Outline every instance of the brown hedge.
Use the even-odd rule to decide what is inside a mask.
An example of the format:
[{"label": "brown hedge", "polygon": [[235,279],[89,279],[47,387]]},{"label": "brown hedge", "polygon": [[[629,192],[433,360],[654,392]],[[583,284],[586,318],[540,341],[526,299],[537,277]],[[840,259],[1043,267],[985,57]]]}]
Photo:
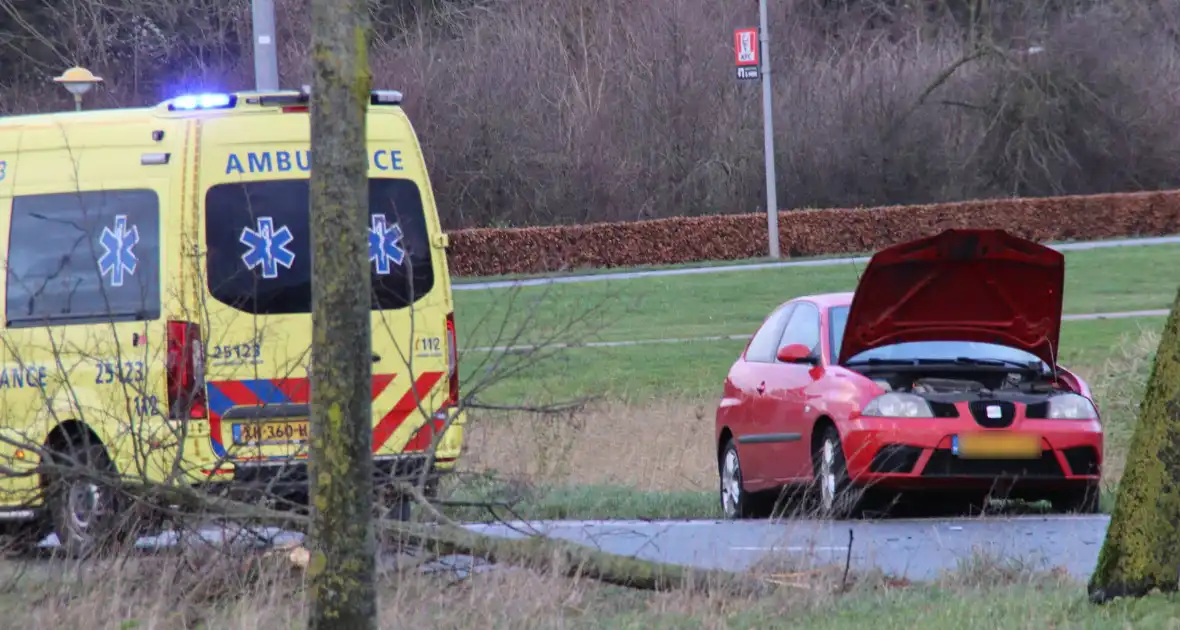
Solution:
[{"label": "brown hedge", "polygon": [[[1180,190],[1176,191],[1042,198],[977,200],[957,203],[874,208],[782,211],[779,216],[780,245],[784,258],[871,251],[954,227],[1002,228],[1024,237],[1041,241],[1087,240],[1180,233]],[[748,259],[767,256],[766,219],[764,213],[675,218],[633,222],[505,229],[480,228],[451,232],[448,257],[451,273],[458,276],[489,276],[577,269],[670,264],[703,261]]]}]

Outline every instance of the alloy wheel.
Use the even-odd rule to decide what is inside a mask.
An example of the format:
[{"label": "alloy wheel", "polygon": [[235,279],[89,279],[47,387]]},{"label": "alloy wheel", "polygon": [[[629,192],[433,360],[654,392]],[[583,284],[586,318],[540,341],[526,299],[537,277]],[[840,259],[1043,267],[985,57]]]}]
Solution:
[{"label": "alloy wheel", "polygon": [[67,503],[72,525],[77,533],[86,532],[89,526],[97,517],[101,517],[103,512],[103,494],[101,489],[94,483],[82,480],[72,482],[67,492]]},{"label": "alloy wheel", "polygon": [[836,465],[835,458],[837,446],[829,439],[825,438],[822,444],[819,479],[821,495],[821,508],[826,512],[831,512],[836,502],[837,478],[835,469]]},{"label": "alloy wheel", "polygon": [[725,516],[732,519],[739,515],[740,504],[742,492],[741,485],[741,469],[736,450],[731,447],[726,451],[723,461],[721,476],[721,496],[722,506]]}]

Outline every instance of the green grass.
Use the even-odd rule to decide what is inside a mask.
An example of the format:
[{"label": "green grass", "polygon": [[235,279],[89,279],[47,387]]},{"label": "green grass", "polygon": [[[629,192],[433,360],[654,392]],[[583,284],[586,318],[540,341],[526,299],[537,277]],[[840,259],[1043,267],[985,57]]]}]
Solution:
[{"label": "green grass", "polygon": [[[544,357],[504,355],[496,353],[467,353],[461,362],[462,382],[477,386],[482,381],[488,388],[478,396],[484,401],[505,404],[527,401],[535,403],[562,401],[589,396],[636,402],[657,398],[685,397],[692,398],[719,396],[725,375],[744,346],[745,341],[727,340],[594,348],[575,348],[560,350]],[[1143,330],[1159,331],[1166,320],[1162,317],[1064,322],[1062,327],[1061,362],[1064,366],[1100,365],[1121,342],[1123,335],[1136,336]],[[484,372],[501,360],[490,376]],[[508,373],[509,368],[520,372]]]},{"label": "green grass", "polygon": [[[604,485],[533,487],[522,493],[519,489],[498,488],[486,485],[480,489],[462,485],[446,498],[451,501],[475,503],[502,504],[511,507],[511,513],[498,507],[494,515],[486,508],[466,505],[444,506],[440,511],[451,519],[462,522],[493,522],[499,519],[558,520],[687,520],[724,518],[716,491],[645,491],[627,487]],[[1043,503],[1029,504],[1013,503],[1004,513],[1043,513],[1048,505]],[[1105,489],[1101,501],[1102,513],[1109,513],[1114,505],[1114,489]]]},{"label": "green grass", "polygon": [[[655,492],[617,486],[597,485],[569,485],[549,487],[516,488],[505,485],[487,483],[479,484],[464,483],[446,498],[453,501],[507,503],[516,515],[524,519],[560,520],[622,519],[626,520],[723,518],[716,493],[700,491]],[[483,507],[447,506],[441,511],[452,519],[467,522],[493,521],[497,518],[515,518],[509,513],[498,509],[496,518]]]},{"label": "green grass", "polygon": [[[852,264],[826,267],[770,269],[683,276],[651,277],[559,285],[455,292],[455,302],[461,343],[464,348],[528,344],[574,343],[598,340],[625,340],[692,337],[751,333],[775,305],[795,296],[855,289],[860,267]],[[1169,307],[1177,286],[1176,278],[1158,271],[1180,267],[1180,244],[1066,252],[1065,313],[1092,313]]]},{"label": "green grass", "polygon": [[[676,630],[724,628],[835,630],[870,628],[877,630],[980,630],[1037,629],[1150,630],[1176,628],[1180,595],[1155,594],[1098,605],[1087,602],[1085,585],[1023,562],[984,558],[971,560],[929,582],[918,583],[873,572],[844,576],[839,564],[820,567],[798,566],[782,557],[750,572],[750,577],[774,580],[780,588],[754,596],[717,589],[646,591],[604,584],[584,575],[569,577],[551,569],[505,567],[460,578],[450,571],[380,573],[376,583],[381,619],[386,627],[496,628],[564,628],[590,630]],[[153,563],[112,564],[72,579],[70,586],[24,580],[7,585],[8,594],[2,598],[9,627],[30,629],[71,627],[134,628],[164,627],[277,629],[301,626],[309,601],[303,573],[280,561],[251,563],[251,579],[194,556],[176,560],[164,556]],[[215,594],[194,601],[193,592]],[[216,568],[193,573],[193,566]]]},{"label": "green grass", "polygon": [[[1099,607],[1084,601],[1084,586],[1072,584],[1031,588],[1021,585],[969,590],[919,586],[882,593],[858,593],[838,598],[821,605],[788,607],[777,601],[754,602],[740,611],[725,615],[725,627],[770,629],[843,630],[858,628],[910,630],[983,630],[1035,628],[1085,628],[1089,630],[1139,630],[1175,628],[1175,610],[1180,598],[1161,595]],[[718,627],[715,617],[708,624],[695,613],[652,611],[649,606],[636,606],[608,617],[583,618],[566,627],[647,630],[706,628]]]},{"label": "green grass", "polygon": [[[1074,583],[1030,585],[1021,584],[967,589],[930,586],[920,586],[879,593],[860,593],[836,599],[825,605],[807,607],[800,613],[791,614],[772,603],[755,603],[746,610],[733,614],[726,620],[729,627],[754,628],[805,628],[809,630],[864,628],[879,630],[945,630],[950,628],[986,630],[1028,628],[1076,628],[1120,630],[1133,627],[1137,630],[1176,628],[1176,608],[1180,598],[1162,595],[1118,602],[1100,608],[1085,601],[1084,586]],[[685,628],[702,627],[687,616],[667,618],[638,612],[626,620],[604,622],[603,628]]]}]

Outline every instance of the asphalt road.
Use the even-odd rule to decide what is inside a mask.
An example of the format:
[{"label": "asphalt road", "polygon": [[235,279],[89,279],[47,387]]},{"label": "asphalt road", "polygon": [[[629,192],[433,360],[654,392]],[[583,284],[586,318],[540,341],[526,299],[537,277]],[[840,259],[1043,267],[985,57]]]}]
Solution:
[{"label": "asphalt road", "polygon": [[1020,516],[979,518],[860,521],[764,521],[586,522],[561,521],[467,526],[474,530],[501,536],[521,537],[514,529],[532,528],[546,534],[621,554],[706,568],[741,571],[764,559],[787,560],[787,564],[800,570],[835,564],[842,566],[848,553],[850,529],[852,533],[851,569],[857,571],[877,569],[894,576],[918,580],[935,579],[941,572],[952,570],[978,553],[1044,570],[1062,567],[1079,580],[1087,579],[1095,567],[1110,517],[1103,515],[1089,516]]},{"label": "asphalt road", "polygon": [[[851,540],[851,568],[855,573],[876,569],[893,576],[919,580],[930,580],[979,554],[1037,569],[1049,570],[1060,567],[1079,580],[1086,580],[1094,569],[1110,517],[1103,515],[1091,516],[1008,516],[981,518],[903,519],[868,521],[787,520],[783,521],[540,521],[466,525],[470,530],[510,538],[539,534],[564,539],[612,553],[701,568],[743,571],[764,560],[797,571],[833,565],[844,566]],[[199,535],[206,542],[217,546],[225,542],[254,547],[302,540],[301,534],[272,529],[260,537],[207,527]],[[138,546],[144,550],[170,548],[178,542],[174,534],[167,533],[138,540]],[[470,558],[451,556],[430,568],[466,571],[472,565]],[[56,547],[56,538],[52,534],[41,546]],[[389,568],[395,561],[386,557],[381,564]]]},{"label": "asphalt road", "polygon": [[[864,265],[870,257],[842,257],[835,258],[809,259],[767,263],[757,263],[676,268],[639,271],[603,273],[481,282],[461,282],[452,284],[453,291],[462,291],[589,282],[665,276],[705,274],[793,267],[814,267],[853,264]],[[1053,249],[1064,251],[1088,250],[1115,247],[1131,247],[1180,243],[1180,236],[1159,237],[1049,244]]]}]

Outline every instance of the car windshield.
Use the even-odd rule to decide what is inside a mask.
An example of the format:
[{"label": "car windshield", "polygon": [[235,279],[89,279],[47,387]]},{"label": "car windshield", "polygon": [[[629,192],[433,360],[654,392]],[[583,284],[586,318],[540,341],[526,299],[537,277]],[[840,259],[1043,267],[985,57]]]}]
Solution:
[{"label": "car windshield", "polygon": [[[944,360],[951,362],[967,359],[976,360],[1039,364],[1043,370],[1049,370],[1048,366],[1036,356],[1028,352],[999,344],[967,341],[923,341],[919,342],[908,342],[886,345],[856,354],[849,361],[864,361],[873,359],[886,360]],[[834,360],[839,356],[849,311],[848,305],[829,309],[829,323],[831,355]]]}]

